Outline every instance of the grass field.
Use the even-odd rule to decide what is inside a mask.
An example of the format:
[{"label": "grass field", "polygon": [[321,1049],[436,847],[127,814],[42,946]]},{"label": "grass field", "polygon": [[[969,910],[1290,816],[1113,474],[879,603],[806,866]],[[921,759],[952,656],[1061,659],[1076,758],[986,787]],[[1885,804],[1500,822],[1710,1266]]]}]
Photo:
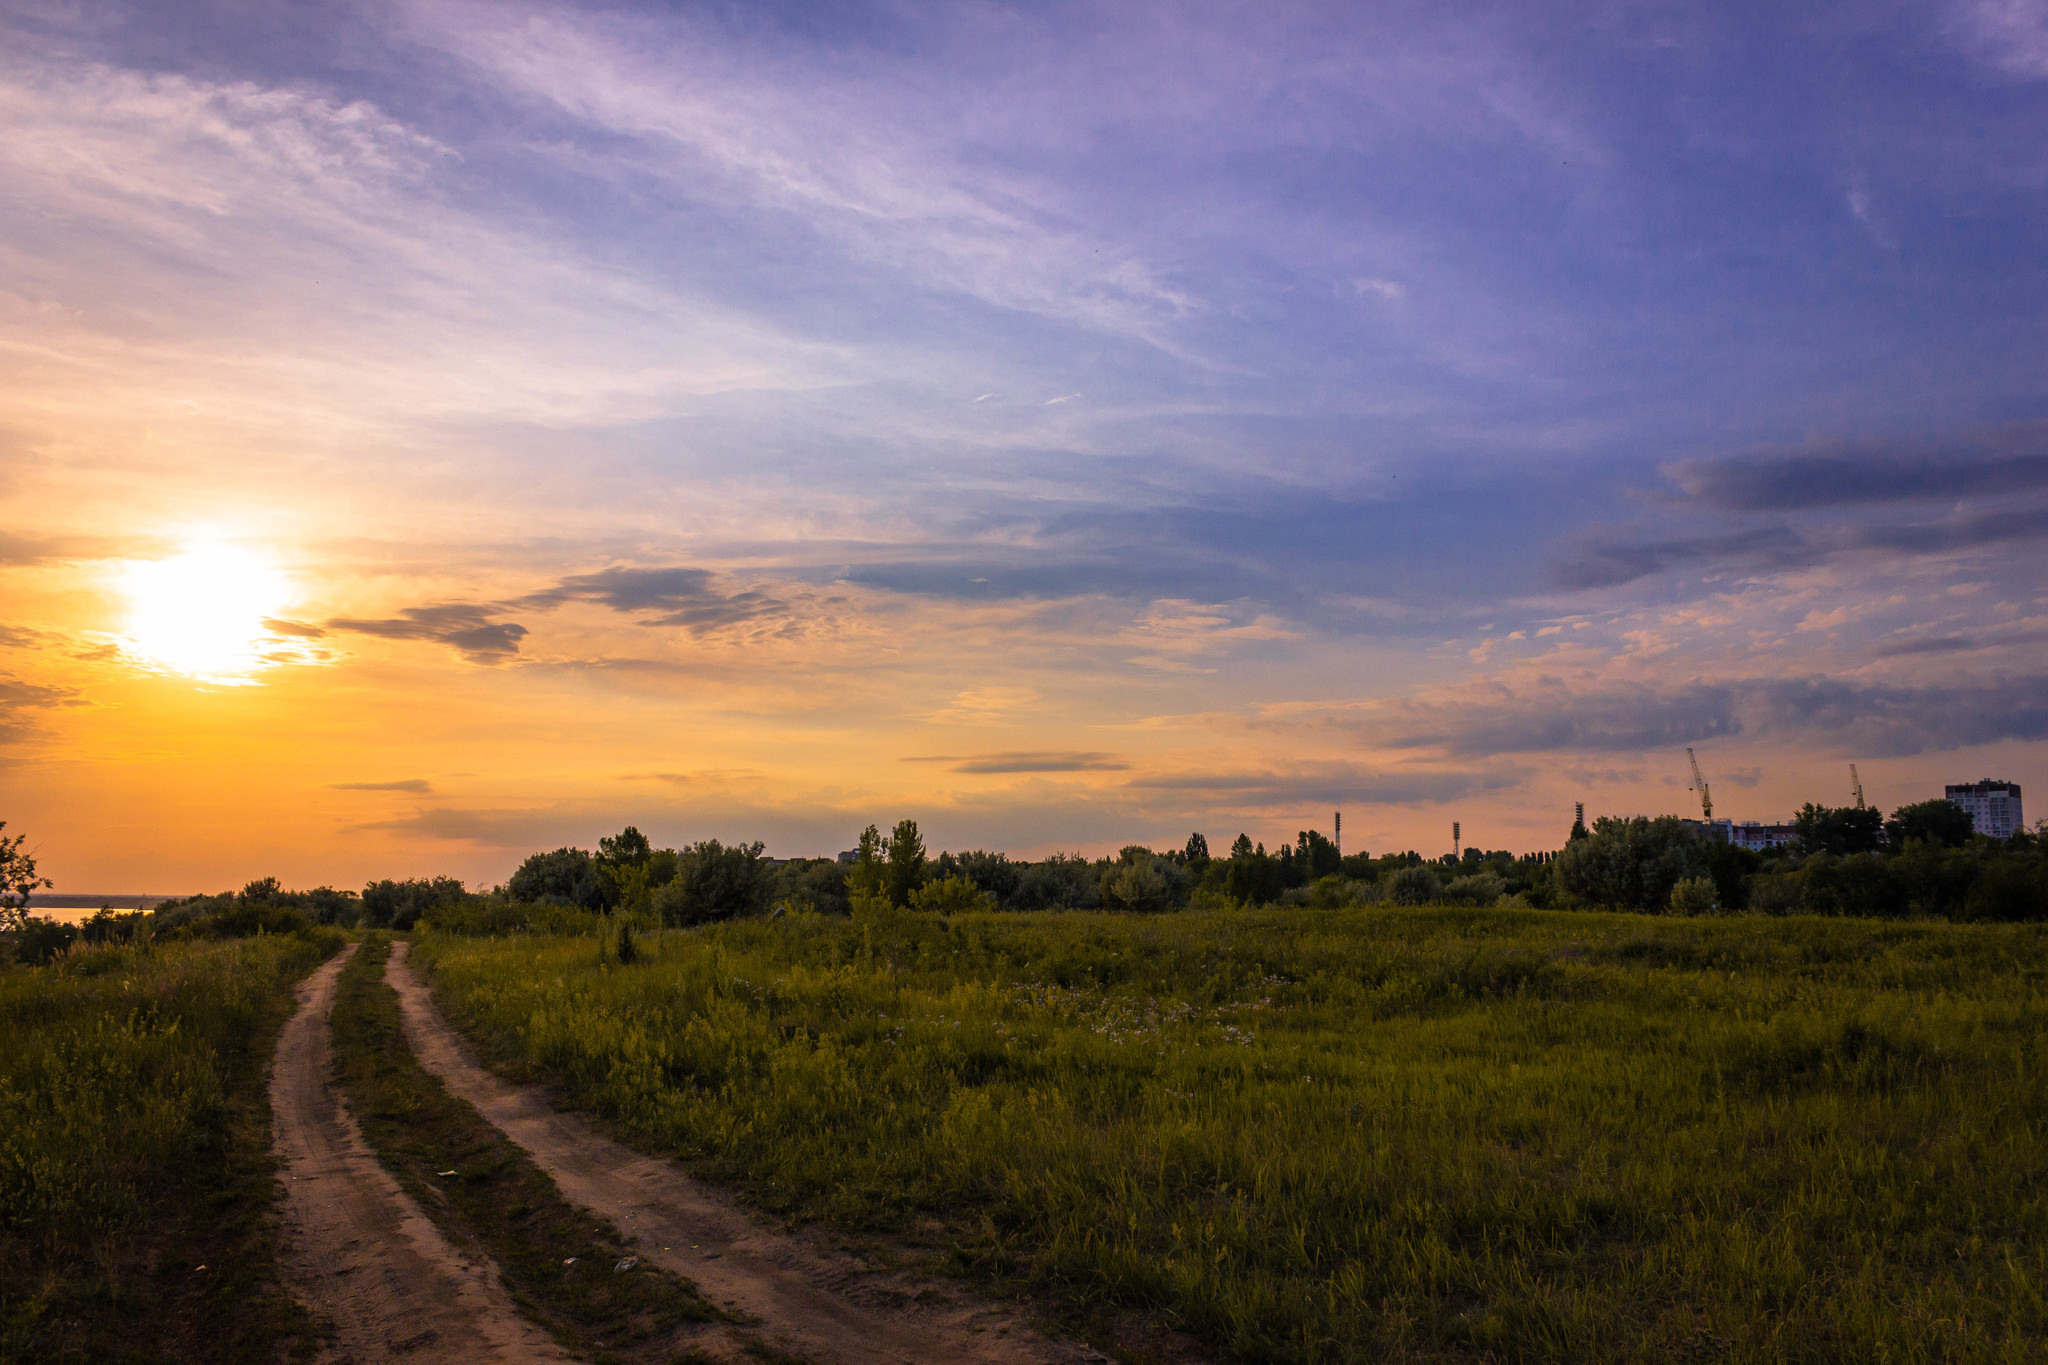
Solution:
[{"label": "grass field", "polygon": [[274,1184],[264,1069],[278,1028],[290,1011],[290,986],[338,945],[340,935],[324,932],[229,941],[77,950],[51,966],[0,971],[0,1361],[267,1361],[312,1348],[314,1323],[275,1282]]},{"label": "grass field", "polygon": [[788,917],[643,938],[643,960],[622,968],[591,937],[429,938],[419,950],[450,1013],[509,1071],[550,1079],[651,1146],[681,1153],[767,1209],[884,1237],[939,1226],[961,1272],[1029,1290],[1099,1336],[1143,1313],[1240,1358],[1263,1360],[1770,1361],[2021,1361],[2048,1355],[2048,1087],[2047,937],[2039,927],[1755,918],[1680,920],[1597,914],[1427,909],[1094,915]]}]

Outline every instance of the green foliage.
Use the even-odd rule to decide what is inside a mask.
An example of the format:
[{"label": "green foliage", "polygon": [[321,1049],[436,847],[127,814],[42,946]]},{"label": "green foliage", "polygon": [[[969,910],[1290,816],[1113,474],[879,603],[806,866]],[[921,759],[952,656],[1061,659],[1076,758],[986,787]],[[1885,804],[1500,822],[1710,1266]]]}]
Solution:
[{"label": "green foliage", "polygon": [[647,837],[634,826],[627,826],[619,835],[600,837],[597,861],[603,866],[617,868],[641,867],[649,861],[653,853],[652,845]]},{"label": "green foliage", "polygon": [[998,907],[994,896],[979,889],[975,883],[964,877],[953,876],[930,881],[910,894],[908,907],[916,911],[946,915],[993,911]]},{"label": "green foliage", "polygon": [[[10,838],[0,834],[0,931],[22,928],[28,917],[27,905],[35,890],[54,886],[50,880],[39,876],[36,859],[24,849],[26,835],[18,834]],[[0,821],[0,831],[4,831],[7,822]]]},{"label": "green foliage", "polygon": [[1882,846],[1884,839],[1884,819],[1876,808],[1860,807],[1828,808],[1808,802],[1795,817],[1794,824],[1802,849],[1811,852],[1839,855],[1875,852]]},{"label": "green foliage", "polygon": [[1296,856],[1302,863],[1304,879],[1309,880],[1337,874],[1341,871],[1341,860],[1333,842],[1318,831],[1309,830],[1297,832]]},{"label": "green foliage", "polygon": [[908,903],[910,897],[926,880],[927,853],[915,820],[905,819],[898,822],[883,845],[887,863],[887,892],[893,903],[900,906]]},{"label": "green foliage", "polygon": [[361,896],[362,922],[369,926],[387,928],[402,932],[410,930],[423,914],[440,906],[460,903],[468,899],[469,894],[460,880],[443,876],[402,881],[382,880],[366,885]]},{"label": "green foliage", "polygon": [[583,849],[565,847],[553,851],[531,854],[513,874],[506,887],[511,900],[526,902],[545,902],[572,905],[589,910],[603,909],[607,903],[607,883],[591,855]]},{"label": "green foliage", "polygon": [[1708,855],[1703,838],[1676,817],[1597,818],[1588,839],[1569,841],[1554,863],[1558,887],[1584,904],[1625,910],[1660,911],[1668,905],[1673,887],[1683,879],[1711,874]]},{"label": "green foliage", "polygon": [[1387,880],[1387,897],[1390,903],[1400,906],[1417,906],[1437,902],[1443,895],[1443,886],[1432,869],[1419,865],[1400,868]]},{"label": "green foliage", "polygon": [[1156,1312],[1220,1355],[1260,1361],[2023,1361],[2048,1347],[2048,1054],[2048,936],[2035,928],[1750,917],[1698,919],[1471,909],[920,916],[864,900],[852,921],[813,916],[672,934],[638,967],[600,969],[594,939],[436,940],[425,947],[453,1015],[497,1056],[781,1215],[888,1234],[938,1227],[955,1265],[1003,1286],[1027,1286],[1078,1313]]},{"label": "green foliage", "polygon": [[1900,806],[1884,824],[1885,841],[1893,848],[1902,848],[1911,841],[1918,840],[1945,847],[1959,847],[1968,843],[1974,834],[1974,822],[1968,812],[1945,798]]},{"label": "green foliage", "polygon": [[304,934],[167,944],[77,948],[48,967],[0,971],[0,1360],[209,1361],[275,1360],[283,1343],[311,1346],[310,1322],[275,1282],[264,1070],[275,1030],[289,1012],[289,984],[338,946],[339,935],[319,929]]},{"label": "green foliage", "polygon": [[870,823],[863,831],[858,839],[856,860],[847,878],[847,889],[851,898],[885,896],[889,894],[890,880],[885,861],[884,842],[876,826]]},{"label": "green foliage", "polygon": [[1718,894],[1713,879],[1706,877],[1692,877],[1679,880],[1673,887],[1669,904],[1670,913],[1683,916],[1706,915],[1719,910]]},{"label": "green foliage", "polygon": [[1208,845],[1205,836],[1198,831],[1190,834],[1183,851],[1183,860],[1190,864],[1205,862],[1210,858]]},{"label": "green foliage", "polygon": [[676,877],[653,894],[652,905],[662,924],[691,925],[739,916],[757,915],[766,912],[772,889],[772,868],[763,858],[764,845],[758,841],[751,844],[726,846],[715,840],[706,840],[690,846],[679,855]]},{"label": "green foliage", "polygon": [[1506,880],[1490,870],[1482,870],[1451,879],[1443,888],[1443,898],[1447,903],[1476,906],[1491,906],[1506,892]]}]

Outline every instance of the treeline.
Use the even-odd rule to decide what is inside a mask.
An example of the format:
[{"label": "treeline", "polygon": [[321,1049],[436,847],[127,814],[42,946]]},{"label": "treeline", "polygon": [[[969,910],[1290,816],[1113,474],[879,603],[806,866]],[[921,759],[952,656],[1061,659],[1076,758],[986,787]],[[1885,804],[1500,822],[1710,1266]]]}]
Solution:
[{"label": "treeline", "polygon": [[1328,908],[1381,904],[1511,905],[1537,909],[1604,908],[1656,913],[1761,912],[1996,920],[2048,919],[2048,849],[2036,834],[2000,840],[1973,834],[1968,816],[1944,800],[1901,807],[1888,819],[1871,809],[1807,806],[1797,818],[1798,843],[1763,853],[1742,849],[1676,817],[1604,818],[1572,829],[1560,852],[1526,854],[1472,849],[1428,861],[1414,852],[1341,855],[1331,839],[1311,829],[1272,852],[1241,833],[1224,856],[1212,856],[1204,834],[1164,853],[1134,844],[1100,860],[1065,854],[1031,862],[981,850],[929,855],[915,821],[900,821],[886,837],[873,825],[863,832],[854,859],[768,860],[760,843],[727,846],[710,839],[679,850],[654,849],[636,828],[601,841],[596,853],[568,847],[529,857],[501,893],[427,911],[429,920],[478,928],[524,922],[537,910],[623,912],[673,927],[784,910],[844,914],[863,900],[926,912],[1076,910],[1147,912],[1268,905]]},{"label": "treeline", "polygon": [[76,927],[14,911],[0,922],[0,961],[46,963],[75,941],[105,944],[144,939],[219,940],[334,926],[409,930],[422,922],[455,934],[579,928],[596,915],[624,914],[643,923],[675,927],[785,911],[848,915],[861,902],[941,914],[975,911],[1102,910],[1145,912],[1275,905],[1312,907],[1447,904],[1694,914],[1743,912],[2020,921],[2048,919],[2048,840],[2029,832],[2003,841],[1974,834],[1968,815],[1944,800],[1902,806],[1887,819],[1874,809],[1806,806],[1797,818],[1795,845],[1758,854],[1727,843],[1676,817],[1604,818],[1572,829],[1560,852],[1527,854],[1471,849],[1430,860],[1408,852],[1341,855],[1329,837],[1310,829],[1272,852],[1240,833],[1224,856],[1212,856],[1204,834],[1164,852],[1133,844],[1104,859],[1064,853],[1032,862],[982,850],[928,854],[915,820],[863,831],[853,860],[766,858],[763,844],[705,840],[680,849],[658,849],[634,826],[599,841],[596,851],[565,847],[528,856],[503,887],[474,893],[452,877],[372,881],[359,893],[327,887],[287,892],[274,877],[249,882],[242,890],[169,901],[148,912],[103,911]]}]

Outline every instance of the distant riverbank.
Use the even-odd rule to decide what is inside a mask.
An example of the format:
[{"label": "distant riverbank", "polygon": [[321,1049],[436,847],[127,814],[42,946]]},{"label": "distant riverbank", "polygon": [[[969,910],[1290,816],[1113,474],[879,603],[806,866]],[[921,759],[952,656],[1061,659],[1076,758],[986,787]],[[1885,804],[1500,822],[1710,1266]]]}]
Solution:
[{"label": "distant riverbank", "polygon": [[176,895],[160,894],[99,894],[38,892],[29,901],[29,910],[38,916],[65,923],[82,923],[103,907],[122,911],[149,910],[167,901],[180,898]]}]

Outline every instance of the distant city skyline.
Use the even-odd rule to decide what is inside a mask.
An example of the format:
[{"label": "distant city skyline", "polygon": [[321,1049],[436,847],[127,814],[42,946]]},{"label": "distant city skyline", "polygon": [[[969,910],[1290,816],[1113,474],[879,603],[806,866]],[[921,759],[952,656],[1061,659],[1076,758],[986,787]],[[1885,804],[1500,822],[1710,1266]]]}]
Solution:
[{"label": "distant city skyline", "polygon": [[867,824],[917,818],[931,847],[1045,851],[1291,838],[1344,808],[1348,850],[1499,848],[1556,848],[1573,811],[1697,815],[1684,749],[1695,748],[1722,817],[1782,821],[1806,801],[1847,804],[1852,760],[1874,806],[1930,799],[1967,772],[2037,783],[2048,739],[2048,15],[1991,0],[1895,8],[1541,5],[765,6],[324,1],[283,9],[24,2],[0,17],[0,254],[0,819],[31,836],[59,890],[217,888],[272,874],[295,886],[436,873],[501,882],[525,853],[638,825],[661,843],[762,838],[774,854],[836,854]]}]

